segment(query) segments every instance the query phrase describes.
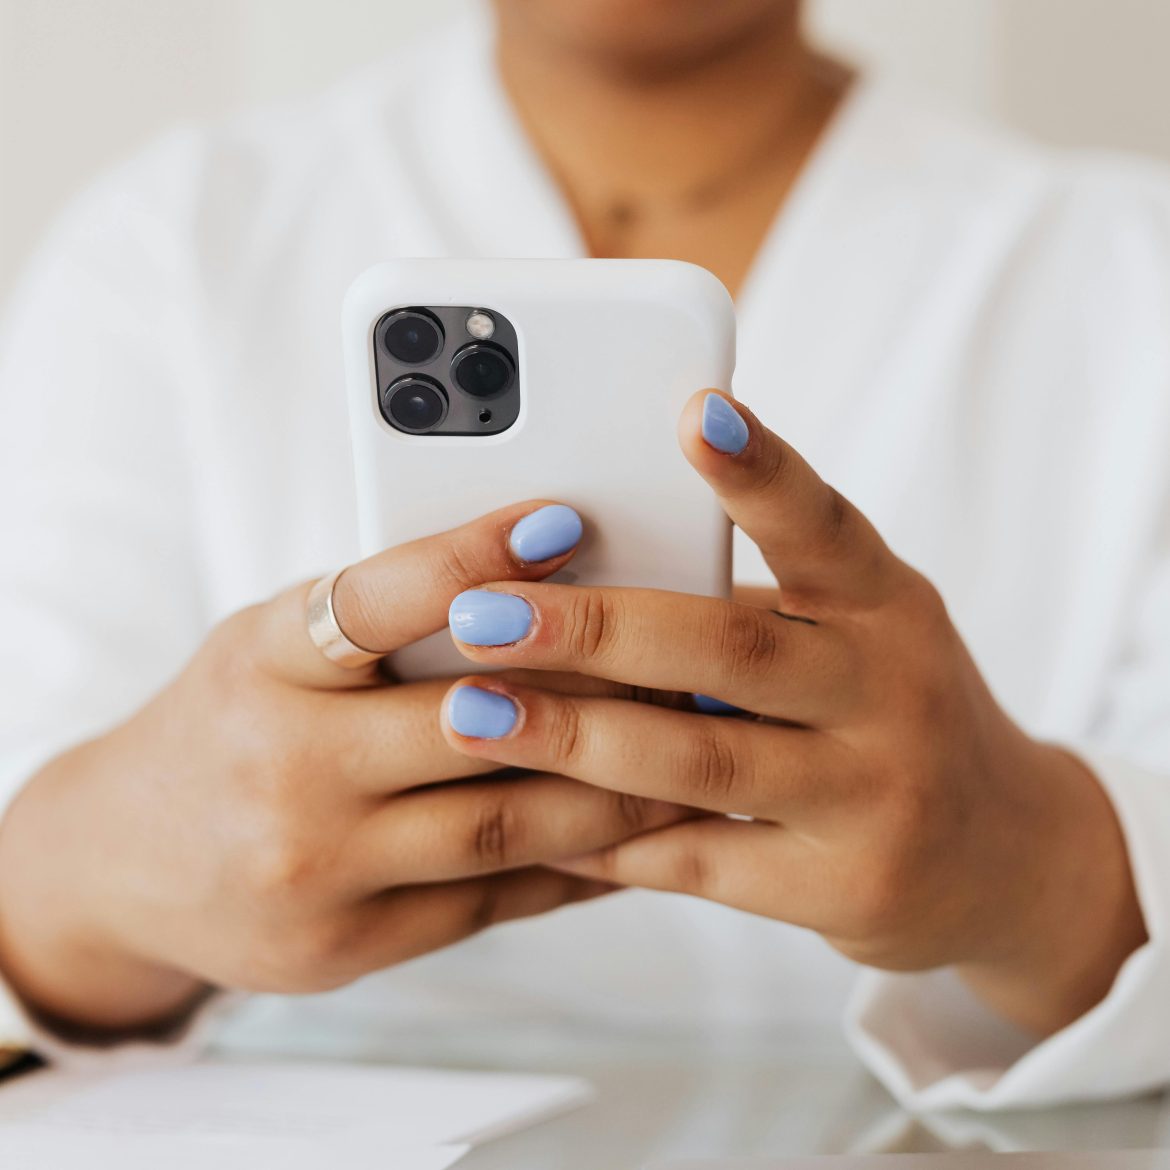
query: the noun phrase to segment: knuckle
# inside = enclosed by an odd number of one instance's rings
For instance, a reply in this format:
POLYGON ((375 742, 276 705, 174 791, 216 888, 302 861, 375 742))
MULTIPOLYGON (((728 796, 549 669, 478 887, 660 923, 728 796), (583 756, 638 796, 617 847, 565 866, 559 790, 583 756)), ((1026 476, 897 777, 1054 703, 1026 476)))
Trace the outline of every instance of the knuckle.
POLYGON ((290 754, 295 750, 282 733, 283 721, 263 693, 253 687, 221 679, 222 688, 217 695, 213 734, 225 753, 226 778, 231 792, 267 805, 283 787, 290 754))
POLYGON ((821 483, 819 500, 814 506, 815 521, 810 539, 811 551, 818 558, 831 559, 853 544, 857 515, 852 505, 836 488, 826 483, 821 483))
POLYGON ((944 598, 936 586, 923 574, 910 568, 904 588, 904 596, 917 620, 929 630, 951 627, 951 620, 944 598))
POLYGON ((473 822, 470 838, 470 855, 477 866, 492 869, 506 867, 515 852, 518 834, 518 817, 516 811, 508 801, 490 796, 479 807, 473 822))
POLYGON ((900 677, 892 677, 889 671, 883 678, 885 692, 882 703, 899 726, 930 734, 910 743, 902 753, 905 764, 902 775, 906 781, 912 781, 919 765, 930 757, 930 745, 938 743, 940 738, 960 734, 964 722, 956 717, 967 700, 968 691, 961 678, 952 668, 952 658, 939 654, 937 647, 920 644, 913 646, 908 639, 903 642, 902 658, 899 668, 900 677))
POLYGON ((877 855, 869 854, 863 867, 859 867, 849 882, 849 900, 856 923, 855 934, 861 939, 883 939, 900 934, 910 901, 909 866, 896 849, 884 849, 877 855))
POLYGON ((583 719, 579 708, 570 698, 555 703, 546 733, 547 742, 552 750, 552 759, 566 765, 571 765, 580 761, 586 751, 586 736, 583 719))
POLYGON ((825 485, 824 512, 822 526, 823 539, 827 548, 835 547, 841 543, 849 527, 852 510, 851 505, 839 491, 830 485, 825 485))
POLYGON ((777 627, 771 615, 767 615, 745 608, 730 606, 725 609, 725 617, 719 635, 721 644, 716 649, 731 658, 738 669, 746 673, 768 673, 777 665, 779 654, 779 640, 777 627))
POLYGON ((351 948, 350 932, 335 920, 326 919, 301 923, 285 929, 263 949, 267 958, 261 961, 256 977, 267 989, 286 994, 309 994, 332 990, 350 981, 351 976, 348 959, 351 948))
POLYGON ((692 894, 706 896, 712 893, 712 875, 708 860, 701 851, 692 847, 688 847, 680 850, 675 860, 674 888, 692 894))
POLYGON ((787 491, 795 466, 794 451, 783 442, 773 442, 766 445, 766 460, 761 473, 761 490, 770 495, 779 495, 787 491))
POLYGON ((478 888, 468 907, 466 926, 466 934, 473 935, 485 930, 497 923, 501 916, 502 908, 499 888, 495 882, 487 881, 478 888))
POLYGON ((603 656, 613 636, 614 624, 614 603, 606 593, 592 589, 584 589, 575 594, 573 602, 564 611, 563 635, 567 651, 580 660, 594 660, 603 656))
POLYGON ((246 887, 254 899, 266 906, 300 905, 319 888, 322 873, 323 861, 321 852, 300 836, 290 831, 280 816, 270 818, 275 822, 264 830, 261 840, 252 844, 244 878, 246 887))
POLYGON ((297 722, 290 711, 275 709, 262 700, 240 710, 225 730, 231 747, 233 780, 236 791, 253 799, 260 810, 268 816, 271 826, 281 829, 295 825, 299 812, 308 799, 308 780, 333 762, 320 758, 320 748, 294 732, 297 722))
POLYGON ((377 634, 383 622, 382 618, 385 608, 386 589, 384 581, 375 573, 352 569, 344 572, 336 580, 333 592, 333 603, 337 624, 347 637, 357 645, 372 648, 378 640, 377 634))
POLYGON ((226 709, 234 705, 227 701, 237 699, 244 690, 255 685, 257 673, 253 670, 255 653, 260 644, 265 623, 264 606, 256 605, 235 612, 214 626, 205 639, 199 661, 212 680, 217 698, 226 709))
POLYGON ((951 723, 951 714, 955 700, 951 688, 941 680, 928 676, 919 678, 914 686, 906 688, 902 701, 909 723, 913 726, 924 728, 948 727, 951 723))
POLYGON ((891 594, 891 602, 886 611, 892 629, 896 631, 906 652, 912 654, 919 663, 927 665, 943 660, 940 652, 952 649, 958 637, 945 601, 940 591, 925 575, 906 565, 898 564, 896 585, 891 594))
POLYGON ((622 871, 621 859, 622 853, 620 844, 612 844, 594 852, 591 856, 591 862, 592 876, 595 880, 620 882, 622 871))
POLYGON ((614 793, 617 818, 621 830, 628 836, 643 830, 651 821, 651 812, 654 804, 645 798, 622 792, 614 793))
POLYGON ((736 756, 719 727, 715 726, 701 730, 693 747, 692 764, 694 782, 700 798, 712 802, 719 808, 739 787, 736 756))
POLYGON ((960 664, 967 658, 942 596, 932 583, 911 569, 896 610, 882 637, 897 641, 900 669, 896 677, 887 677, 887 697, 898 709, 903 717, 919 725, 937 727, 950 721, 967 693, 960 664))
POLYGON ((441 542, 436 549, 436 562, 433 567, 436 578, 450 583, 457 591, 486 581, 503 574, 504 569, 502 565, 493 573, 473 555, 473 551, 458 539, 452 538, 441 542))
POLYGON ((850 906, 858 924, 858 937, 880 941, 899 937, 920 910, 922 893, 929 885, 929 874, 933 872, 932 855, 936 855, 938 801, 932 788, 914 776, 906 776, 892 783, 879 806, 871 814, 871 822, 879 827, 880 839, 872 838, 869 847, 859 851, 848 881, 850 906))
POLYGON ((291 733, 299 724, 289 717, 289 704, 295 692, 272 679, 261 666, 266 632, 273 624, 271 606, 258 604, 231 615, 212 630, 191 667, 180 679, 180 685, 190 689, 189 706, 204 726, 209 739, 223 746, 244 772, 261 774, 273 771, 281 757, 303 749, 303 737, 291 733))
POLYGON ((900 870, 911 877, 938 872, 948 864, 948 855, 953 842, 967 840, 975 813, 966 789, 939 776, 926 765, 918 767, 905 779, 894 796, 893 807, 885 815, 890 840, 894 843, 900 870))

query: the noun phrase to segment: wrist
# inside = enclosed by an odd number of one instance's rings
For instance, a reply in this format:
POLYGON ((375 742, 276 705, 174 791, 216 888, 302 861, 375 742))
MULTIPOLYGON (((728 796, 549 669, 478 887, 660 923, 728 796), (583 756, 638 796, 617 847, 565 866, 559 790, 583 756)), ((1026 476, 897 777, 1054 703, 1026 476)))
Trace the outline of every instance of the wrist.
POLYGON ((132 953, 101 925, 95 904, 102 902, 100 873, 87 873, 86 858, 99 859, 96 852, 70 848, 69 819, 59 820, 60 804, 67 800, 69 757, 60 758, 31 780, 0 822, 0 974, 32 1019, 68 1040, 100 1042, 161 1033, 178 1025, 209 992, 197 979, 132 953))
POLYGON ((30 1018, 41 1027, 70 1043, 107 1044, 131 1039, 160 1037, 177 1029, 210 993, 211 989, 182 973, 144 963, 117 951, 61 936, 50 939, 16 940, 5 930, 0 936, 0 973, 30 1018))
POLYGON ((988 1006, 1027 1031, 1045 1037, 1069 1025, 1106 997, 1124 961, 1148 939, 1121 825, 1105 789, 1082 761, 1061 748, 1030 742, 1022 777, 1027 777, 1029 797, 1024 803, 1029 831, 1022 838, 1014 833, 1019 864, 1002 866, 1002 873, 1011 874, 1010 885, 988 910, 993 916, 1015 907, 1003 933, 974 960, 957 965, 960 976, 988 1006))

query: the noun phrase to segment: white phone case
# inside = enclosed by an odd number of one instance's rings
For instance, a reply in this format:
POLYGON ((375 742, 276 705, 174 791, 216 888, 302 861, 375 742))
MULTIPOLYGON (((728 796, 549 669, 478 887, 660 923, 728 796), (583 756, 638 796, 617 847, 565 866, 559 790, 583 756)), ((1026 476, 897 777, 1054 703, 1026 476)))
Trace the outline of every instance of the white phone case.
MULTIPOLYGON (((575 558, 553 580, 603 585, 639 586, 718 596, 730 590, 730 526, 709 488, 683 458, 675 438, 678 414, 691 393, 709 387, 730 391, 735 345, 734 308, 723 285, 703 268, 671 260, 463 260, 427 259, 382 263, 359 276, 344 298, 343 329, 362 555, 458 525, 506 504, 540 496, 572 505, 585 518, 585 534, 575 558), (405 306, 475 306, 507 316, 516 330, 521 405, 518 420, 506 432, 486 437, 405 434, 390 426, 380 415, 373 330, 385 313, 405 306)), ((463 673, 469 666, 444 631, 392 656, 397 676, 408 679, 463 673)))

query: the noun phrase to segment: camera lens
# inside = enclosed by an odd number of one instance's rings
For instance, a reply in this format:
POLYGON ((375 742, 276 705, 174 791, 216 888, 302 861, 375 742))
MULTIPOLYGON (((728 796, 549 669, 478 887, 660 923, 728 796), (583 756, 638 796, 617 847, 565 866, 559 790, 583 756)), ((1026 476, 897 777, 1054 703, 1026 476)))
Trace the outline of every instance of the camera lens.
POLYGON ((507 352, 495 345, 484 343, 467 345, 457 353, 452 364, 452 375, 458 386, 468 394, 478 398, 488 398, 504 392, 512 383, 515 373, 513 363, 507 352))
POLYGON ((406 309, 393 315, 383 333, 383 344, 392 357, 403 364, 418 365, 432 360, 441 350, 443 343, 443 331, 437 320, 427 314, 417 310, 406 309))
POLYGON ((437 426, 445 417, 447 409, 446 395, 440 387, 428 379, 407 376, 393 383, 384 393, 382 408, 384 417, 397 429, 411 433, 425 433, 437 426))

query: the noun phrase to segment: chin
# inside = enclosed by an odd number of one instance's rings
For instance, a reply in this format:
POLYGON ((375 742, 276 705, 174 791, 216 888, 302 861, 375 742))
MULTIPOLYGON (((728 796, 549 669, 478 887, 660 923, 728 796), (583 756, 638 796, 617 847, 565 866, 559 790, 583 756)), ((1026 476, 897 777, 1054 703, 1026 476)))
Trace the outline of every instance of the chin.
POLYGON ((796 26, 801 0, 493 0, 505 35, 521 31, 556 41, 558 45, 616 68, 675 68, 719 54, 727 46, 755 34, 761 27, 787 21, 796 26))

